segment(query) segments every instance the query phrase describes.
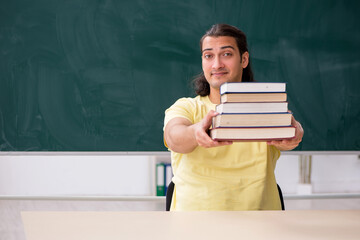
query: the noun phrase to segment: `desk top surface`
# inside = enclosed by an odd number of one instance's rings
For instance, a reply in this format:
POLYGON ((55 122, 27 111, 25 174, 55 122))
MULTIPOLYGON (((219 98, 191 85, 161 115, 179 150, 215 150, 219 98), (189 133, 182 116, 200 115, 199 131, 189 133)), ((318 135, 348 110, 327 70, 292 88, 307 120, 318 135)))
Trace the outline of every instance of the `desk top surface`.
POLYGON ((275 239, 351 239, 360 239, 360 210, 346 210, 314 211, 308 210, 304 211, 252 211, 230 212, 25 212, 21 213, 27 240, 58 240, 62 239, 73 240, 87 240, 150 239, 165 240, 172 239, 217 239, 275 239))

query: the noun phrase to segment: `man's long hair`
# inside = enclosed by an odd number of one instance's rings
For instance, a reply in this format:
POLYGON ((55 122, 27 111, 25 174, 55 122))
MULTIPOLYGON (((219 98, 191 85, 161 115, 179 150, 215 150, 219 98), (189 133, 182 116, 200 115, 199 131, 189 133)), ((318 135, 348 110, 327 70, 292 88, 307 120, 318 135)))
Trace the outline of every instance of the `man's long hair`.
MULTIPOLYGON (((246 36, 242 31, 233 26, 225 24, 216 24, 211 27, 203 36, 200 40, 200 49, 202 52, 202 48, 203 40, 207 37, 214 37, 227 36, 234 37, 236 41, 238 48, 240 52, 240 58, 244 52, 248 52, 246 36)), ((210 94, 210 88, 209 84, 206 79, 203 72, 194 78, 193 83, 196 94, 202 96, 206 96, 210 94)), ((249 58, 249 62, 247 67, 243 69, 242 82, 251 82, 255 81, 253 75, 250 63, 250 56, 249 58)))

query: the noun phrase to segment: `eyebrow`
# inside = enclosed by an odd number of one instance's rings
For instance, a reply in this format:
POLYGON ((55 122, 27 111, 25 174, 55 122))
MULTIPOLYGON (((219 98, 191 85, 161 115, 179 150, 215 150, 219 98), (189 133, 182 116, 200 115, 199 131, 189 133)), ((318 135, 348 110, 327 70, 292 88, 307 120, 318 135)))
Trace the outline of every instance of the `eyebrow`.
MULTIPOLYGON (((235 48, 229 45, 227 46, 223 46, 219 48, 222 49, 230 48, 234 50, 235 50, 235 48)), ((210 51, 214 49, 212 48, 205 48, 207 49, 203 49, 202 52, 206 51, 210 51)))

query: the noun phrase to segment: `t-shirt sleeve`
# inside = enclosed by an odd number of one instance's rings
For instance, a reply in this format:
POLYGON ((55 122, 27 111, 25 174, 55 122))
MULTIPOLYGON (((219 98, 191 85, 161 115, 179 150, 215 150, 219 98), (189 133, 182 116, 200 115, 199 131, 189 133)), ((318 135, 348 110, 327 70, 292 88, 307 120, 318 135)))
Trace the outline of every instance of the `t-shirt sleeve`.
POLYGON ((165 115, 163 131, 165 127, 170 120, 177 117, 181 117, 187 119, 191 122, 194 123, 194 118, 193 113, 194 105, 189 98, 182 98, 178 100, 172 105, 172 106, 165 111, 165 115))
POLYGON ((279 158, 281 154, 280 150, 274 146, 272 144, 271 146, 270 144, 269 149, 271 156, 271 158, 273 163, 276 164, 276 163, 279 158))

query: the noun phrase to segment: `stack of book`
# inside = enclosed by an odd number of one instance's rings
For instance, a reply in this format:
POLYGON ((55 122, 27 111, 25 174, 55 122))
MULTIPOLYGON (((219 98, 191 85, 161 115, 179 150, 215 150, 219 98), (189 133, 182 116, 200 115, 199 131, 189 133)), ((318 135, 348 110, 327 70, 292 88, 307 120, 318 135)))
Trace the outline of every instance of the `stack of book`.
POLYGON ((241 82, 239 83, 225 83, 220 87, 221 103, 216 106, 216 111, 220 114, 213 118, 212 127, 210 131, 210 135, 214 140, 223 141, 227 140, 238 141, 267 141, 272 140, 293 138, 295 135, 295 129, 291 124, 292 114, 288 112, 288 106, 286 88, 286 83, 241 82))

